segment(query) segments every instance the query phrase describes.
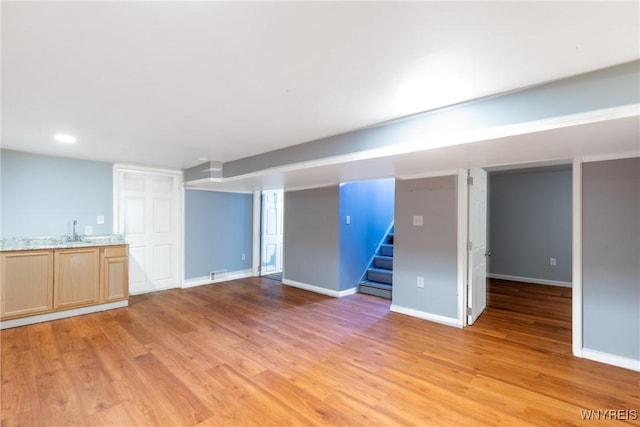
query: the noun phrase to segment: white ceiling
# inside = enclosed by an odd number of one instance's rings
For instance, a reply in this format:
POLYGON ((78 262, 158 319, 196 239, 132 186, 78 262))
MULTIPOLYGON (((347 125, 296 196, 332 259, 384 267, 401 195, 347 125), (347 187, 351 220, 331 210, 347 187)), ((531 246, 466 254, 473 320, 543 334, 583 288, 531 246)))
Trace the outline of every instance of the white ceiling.
MULTIPOLYGON (((574 75, 640 58, 639 2, 614 3, 606 2, 347 2, 1 2, 2 25, 2 147, 45 154, 182 169, 202 163, 199 158, 228 161, 372 125, 414 113, 574 75), (54 133, 74 133, 79 143, 64 146, 53 141, 54 133), (407 90, 425 94, 417 100, 406 99, 407 90)), ((321 170, 278 174, 246 185, 268 185, 270 179, 291 186, 307 185, 314 174, 324 177, 321 170)), ((398 175, 417 168, 399 166, 404 160, 391 157, 376 160, 379 170, 398 175)), ((476 153, 496 165, 503 149, 479 142, 476 153)), ((458 149, 441 150, 445 157, 459 155, 458 149)), ((593 138, 593 133, 581 132, 581 138, 593 138)), ((624 127, 619 120, 608 125, 624 127)))

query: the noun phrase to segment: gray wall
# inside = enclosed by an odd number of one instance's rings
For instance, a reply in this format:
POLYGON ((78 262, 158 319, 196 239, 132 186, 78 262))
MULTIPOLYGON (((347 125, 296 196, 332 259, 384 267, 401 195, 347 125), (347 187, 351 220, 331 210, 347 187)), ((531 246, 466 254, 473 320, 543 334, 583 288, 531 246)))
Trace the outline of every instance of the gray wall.
POLYGON ((393 296, 393 304, 407 308, 457 319, 457 177, 452 176, 410 180, 397 180, 396 185, 393 296), (423 226, 413 226, 414 215, 423 215, 423 226), (425 288, 416 287, 417 276, 424 276, 425 288))
POLYGON ((394 199, 395 183, 394 179, 381 179, 369 181, 347 183, 340 186, 340 213, 339 220, 340 232, 339 236, 340 280, 339 289, 343 290, 353 288, 357 286, 372 257, 380 242, 385 235, 394 218, 394 199), (350 216, 350 223, 346 224, 346 216, 350 216))
POLYGON ((253 199, 252 194, 228 193, 192 190, 186 190, 185 195, 185 277, 189 279, 208 276, 210 272, 219 270, 236 271, 250 269, 252 258, 252 223, 253 199), (245 254, 245 261, 242 260, 242 254, 245 254))
POLYGON ((584 163, 582 172, 583 272, 583 347, 632 359, 640 360, 640 158, 584 163))
POLYGON ((489 240, 488 245, 492 255, 489 260, 489 273, 558 282, 572 282, 572 173, 569 165, 562 170, 542 169, 490 173, 489 178, 489 240), (549 262, 550 258, 556 258, 557 266, 551 266, 549 262))
POLYGON ((83 235, 86 224, 93 227, 93 234, 109 234, 113 232, 113 175, 111 163, 82 160, 33 154, 9 150, 1 150, 0 167, 1 225, 0 234, 1 238, 42 236, 71 234, 71 225, 74 219, 78 220, 78 232, 83 235), (104 215, 105 223, 99 226, 96 221, 97 215, 104 215))
POLYGON ((284 207, 284 265, 283 278, 336 291, 339 291, 339 231, 338 217, 339 213, 339 187, 334 187, 285 192, 284 207))

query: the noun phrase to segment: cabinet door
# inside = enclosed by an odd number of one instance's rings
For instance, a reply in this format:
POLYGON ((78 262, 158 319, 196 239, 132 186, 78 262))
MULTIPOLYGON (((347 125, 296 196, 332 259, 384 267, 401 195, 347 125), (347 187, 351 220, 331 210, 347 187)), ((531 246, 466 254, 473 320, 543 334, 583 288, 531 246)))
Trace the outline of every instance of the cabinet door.
POLYGON ((126 299, 128 298, 128 259, 125 257, 121 257, 117 258, 105 258, 103 265, 104 270, 103 281, 104 290, 103 291, 103 298, 104 302, 108 302, 126 299))
POLYGON ((53 251, 16 251, 2 253, 0 263, 0 317, 4 319, 44 313, 52 311, 53 307, 53 251))
POLYGON ((79 248, 77 249, 60 250, 55 253, 54 309, 62 309, 97 304, 99 300, 99 248, 79 248))

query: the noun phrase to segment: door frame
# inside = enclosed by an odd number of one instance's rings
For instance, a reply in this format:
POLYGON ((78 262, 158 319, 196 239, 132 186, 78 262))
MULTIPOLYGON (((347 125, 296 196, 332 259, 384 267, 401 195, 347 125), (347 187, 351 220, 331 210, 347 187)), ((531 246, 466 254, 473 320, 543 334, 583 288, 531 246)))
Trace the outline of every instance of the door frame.
POLYGON ((284 242, 284 188, 271 188, 267 189, 263 189, 259 191, 260 195, 260 208, 259 213, 258 236, 259 253, 258 272, 258 276, 261 276, 278 273, 283 274, 284 270, 284 252, 283 248, 284 242), (265 193, 270 191, 280 191, 282 199, 280 203, 281 205, 281 213, 282 218, 280 222, 282 229, 282 235, 283 239, 281 246, 282 253, 280 255, 280 263, 281 267, 280 271, 269 273, 262 272, 264 249, 264 224, 265 214, 264 210, 266 205, 265 198, 265 193))
POLYGON ((124 206, 121 206, 120 199, 123 190, 121 181, 118 176, 124 172, 171 175, 177 178, 177 190, 176 195, 178 200, 177 215, 177 234, 176 263, 178 271, 176 273, 177 278, 176 287, 181 288, 185 288, 185 279, 184 275, 185 269, 185 257, 184 253, 185 249, 185 225, 184 221, 185 211, 185 192, 183 174, 181 170, 164 169, 117 163, 114 163, 113 168, 113 232, 116 234, 122 234, 123 220, 123 212, 124 206))
MULTIPOLYGON (((469 235, 469 190, 468 179, 470 175, 468 168, 458 169, 457 178, 457 212, 458 216, 457 221, 457 305, 457 326, 463 328, 469 326, 469 317, 467 314, 468 300, 469 296, 468 291, 469 290, 468 283, 470 252, 468 249, 469 235)), ((488 289, 485 285, 485 291, 488 295, 488 289)), ((486 240, 488 243, 488 235, 486 240)), ((486 226, 485 229, 488 233, 486 226)))

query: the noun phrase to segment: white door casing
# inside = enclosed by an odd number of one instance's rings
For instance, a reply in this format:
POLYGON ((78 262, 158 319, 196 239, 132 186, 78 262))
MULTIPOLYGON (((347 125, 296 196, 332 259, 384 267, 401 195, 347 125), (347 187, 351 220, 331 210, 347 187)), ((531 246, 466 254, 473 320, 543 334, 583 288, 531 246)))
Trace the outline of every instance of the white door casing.
POLYGON ((487 173, 482 169, 477 168, 468 170, 468 221, 467 284, 468 288, 467 295, 467 324, 472 325, 487 307, 487 289, 486 285, 487 267, 486 259, 487 253, 486 241, 487 237, 487 173))
POLYGON ((181 171, 166 171, 115 165, 114 170, 115 181, 114 192, 115 227, 117 233, 123 234, 129 246, 129 285, 131 294, 139 294, 164 289, 179 287, 182 279, 182 175, 181 171))
POLYGON ((261 254, 261 274, 270 274, 282 272, 283 234, 283 189, 278 190, 265 190, 262 194, 262 213, 261 254))

